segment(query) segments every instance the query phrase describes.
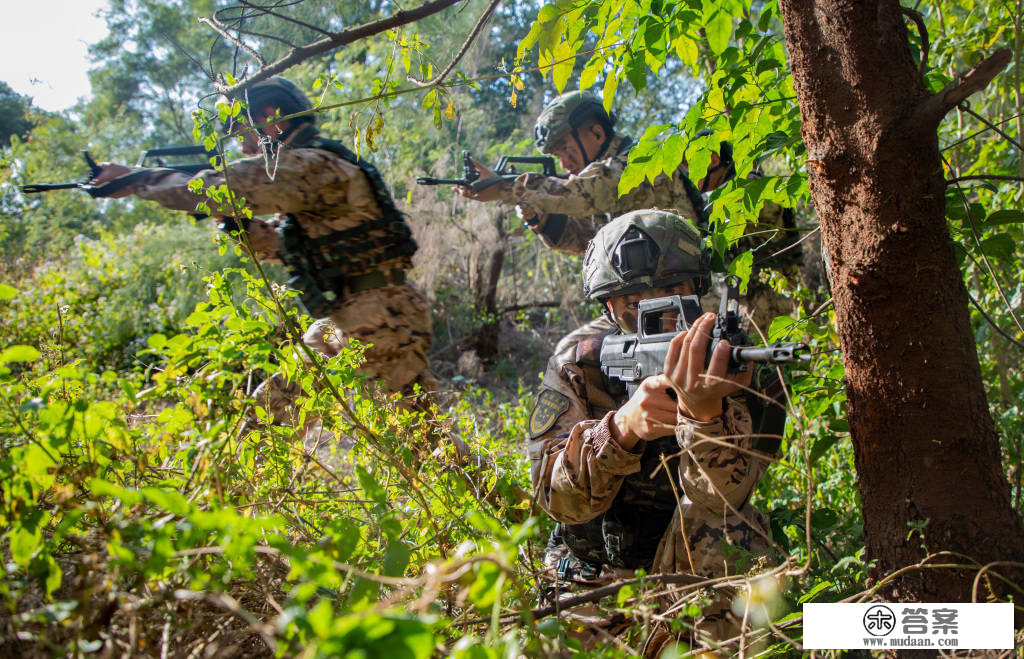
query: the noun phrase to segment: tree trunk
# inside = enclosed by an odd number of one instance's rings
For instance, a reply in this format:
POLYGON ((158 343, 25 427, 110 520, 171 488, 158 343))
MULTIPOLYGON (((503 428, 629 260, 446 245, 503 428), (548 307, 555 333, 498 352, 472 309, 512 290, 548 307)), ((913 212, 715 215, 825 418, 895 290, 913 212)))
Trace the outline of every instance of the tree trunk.
MULTIPOLYGON (((974 576, 989 562, 1020 560, 1024 553, 1024 532, 1011 503, 1009 485, 1001 467, 999 444, 987 404, 969 319, 968 299, 945 220, 945 186, 936 130, 943 115, 970 92, 980 90, 999 69, 984 79, 933 95, 928 92, 908 47, 904 17, 897 1, 779 0, 801 114, 810 190, 819 218, 826 252, 846 373, 850 425, 863 508, 867 548, 879 578, 942 550, 958 553, 929 559, 929 563, 978 563, 970 569, 923 569, 908 571, 882 593, 889 599, 909 601, 971 601, 974 576), (922 523, 923 532, 907 534, 922 523)), ((977 596, 982 602, 992 589, 1004 593, 1002 582, 983 578, 977 596)), ((1005 573, 1003 565, 985 570, 1005 573)))

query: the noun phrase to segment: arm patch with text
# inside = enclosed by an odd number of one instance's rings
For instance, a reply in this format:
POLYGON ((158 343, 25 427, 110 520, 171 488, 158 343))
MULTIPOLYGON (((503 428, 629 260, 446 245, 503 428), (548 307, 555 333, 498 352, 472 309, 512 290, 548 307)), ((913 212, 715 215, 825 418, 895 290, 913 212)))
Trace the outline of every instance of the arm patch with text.
POLYGON ((567 411, 570 405, 569 398, 559 392, 543 387, 536 400, 529 421, 529 429, 531 438, 536 438, 549 430, 561 415, 567 411))

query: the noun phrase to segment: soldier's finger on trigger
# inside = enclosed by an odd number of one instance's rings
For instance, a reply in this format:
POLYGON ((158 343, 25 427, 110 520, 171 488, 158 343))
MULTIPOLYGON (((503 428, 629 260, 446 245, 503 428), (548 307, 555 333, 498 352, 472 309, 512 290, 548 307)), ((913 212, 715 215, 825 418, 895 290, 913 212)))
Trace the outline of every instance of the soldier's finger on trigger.
POLYGON ((710 317, 705 313, 693 326, 689 332, 692 336, 688 346, 687 361, 687 389, 691 390, 695 387, 700 385, 700 376, 705 371, 704 357, 706 353, 709 335, 706 329, 710 317))

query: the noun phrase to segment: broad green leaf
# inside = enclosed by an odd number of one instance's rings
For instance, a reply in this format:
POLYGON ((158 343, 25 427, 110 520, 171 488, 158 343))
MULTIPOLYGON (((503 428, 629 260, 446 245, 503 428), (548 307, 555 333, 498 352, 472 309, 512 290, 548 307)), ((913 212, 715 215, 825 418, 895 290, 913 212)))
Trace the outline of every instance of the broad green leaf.
POLYGON ((737 256, 729 265, 729 273, 738 276, 741 281, 740 288, 741 292, 746 290, 752 269, 753 259, 753 252, 748 250, 737 256))
POLYGON ((624 195, 635 188, 645 180, 645 163, 629 162, 621 175, 618 184, 618 192, 619 196, 624 195))
POLYGON ((576 48, 565 41, 560 41, 557 45, 554 51, 554 64, 551 73, 553 83, 556 89, 559 93, 563 92, 574 69, 576 48))
POLYGON ((0 352, 0 363, 17 362, 32 362, 36 360, 40 357, 39 351, 33 347, 25 345, 13 345, 0 352))
POLYGON ((35 533, 29 531, 24 528, 19 526, 14 528, 8 535, 10 551, 12 559, 20 565, 27 565, 41 542, 41 535, 38 531, 35 533))
POLYGON ((5 300, 14 298, 18 293, 17 289, 5 284, 0 283, 0 300, 5 300))
POLYGON ((1020 223, 1024 222, 1024 212, 1013 209, 999 210, 992 213, 985 219, 985 226, 994 226, 1007 224, 1020 223))
MULTIPOLYGON (((602 100, 606 111, 611 112, 613 105, 618 83, 618 72, 614 72, 606 77, 603 92, 602 100)), ((619 188, 622 189, 621 182, 619 188)))
POLYGON ((666 176, 671 177, 674 171, 678 168, 682 161, 684 155, 686 143, 680 134, 672 134, 665 142, 660 150, 662 158, 662 170, 666 176))
MULTIPOLYGON (((833 446, 844 437, 841 435, 828 435, 817 440, 809 453, 809 461, 812 466, 833 446)), ((819 398, 815 400, 820 404, 817 406, 823 408, 815 416, 820 415, 829 402, 828 399, 819 398)), ((805 413, 809 412, 805 407, 805 413)))
POLYGON ((699 51, 697 42, 687 35, 683 35, 675 40, 676 53, 679 59, 688 67, 692 70, 698 66, 699 51))
POLYGON ((476 563, 473 570, 475 577, 468 591, 468 597, 478 608, 485 609, 491 606, 496 600, 499 595, 497 584, 501 575, 500 567, 490 562, 476 563))
POLYGON ((820 581, 798 599, 798 603, 802 604, 810 600, 819 593, 835 585, 829 581, 820 581))
POLYGON ((180 492, 153 487, 146 487, 141 490, 142 495, 146 497, 149 501, 173 514, 180 515, 185 515, 190 511, 191 507, 187 502, 184 496, 180 492))
POLYGON ((732 30, 732 15, 719 10, 715 10, 710 14, 705 23, 705 29, 709 45, 713 53, 717 55, 723 53, 729 45, 729 40, 732 30))
POLYGON ((411 555, 411 551, 405 543, 399 540, 395 540, 389 543, 382 565, 382 572, 385 576, 398 577, 402 576, 409 563, 411 555))
POLYGON ((599 74, 603 72, 604 66, 604 59, 596 56, 588 61, 580 75, 579 90, 586 90, 593 86, 599 74))
POLYGON ((1008 235, 1003 234, 990 237, 981 241, 981 245, 984 252, 989 258, 993 258, 1008 261, 1013 261, 1016 249, 1016 242, 1008 235))

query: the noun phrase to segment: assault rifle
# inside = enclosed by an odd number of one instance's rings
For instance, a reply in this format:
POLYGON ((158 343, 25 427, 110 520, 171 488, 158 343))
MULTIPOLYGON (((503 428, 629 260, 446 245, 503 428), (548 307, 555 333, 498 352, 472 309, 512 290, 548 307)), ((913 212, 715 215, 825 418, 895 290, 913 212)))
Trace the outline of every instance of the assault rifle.
POLYGON ((81 153, 90 171, 88 175, 76 182, 60 183, 26 184, 20 187, 22 192, 32 194, 64 189, 80 188, 94 198, 109 196, 149 175, 151 168, 169 169, 193 175, 205 169, 211 169, 208 159, 211 155, 202 146, 177 146, 156 148, 143 151, 135 165, 146 169, 127 174, 101 185, 91 185, 90 181, 98 175, 101 168, 85 149, 81 153), (174 165, 164 164, 165 157, 204 156, 203 162, 174 165))
POLYGON ((462 152, 463 164, 463 179, 450 179, 427 177, 418 177, 415 182, 420 185, 457 185, 469 188, 476 192, 501 182, 515 179, 521 172, 517 171, 516 164, 527 164, 540 165, 544 176, 558 176, 555 167, 554 158, 549 156, 502 156, 496 165, 492 168, 496 176, 480 180, 480 173, 476 168, 467 149, 462 152))
MULTIPOLYGON (((672 296, 642 300, 638 304, 638 331, 634 334, 611 334, 604 339, 600 353, 601 372, 613 383, 620 383, 631 397, 645 378, 661 373, 671 340, 681 331, 687 330, 703 313, 698 296, 672 296), (674 318, 674 328, 666 332, 665 325, 674 318)), ((751 362, 775 364, 789 364, 810 361, 807 343, 775 343, 765 346, 754 347, 748 335, 740 327, 738 296, 738 278, 729 275, 722 284, 722 299, 705 359, 705 366, 710 363, 711 356, 720 341, 727 340, 731 346, 728 373, 744 372, 751 362)))

